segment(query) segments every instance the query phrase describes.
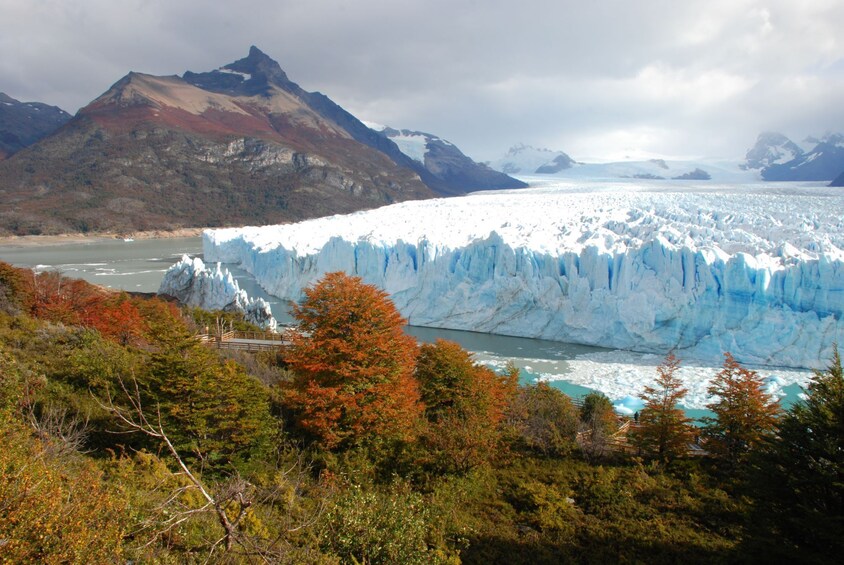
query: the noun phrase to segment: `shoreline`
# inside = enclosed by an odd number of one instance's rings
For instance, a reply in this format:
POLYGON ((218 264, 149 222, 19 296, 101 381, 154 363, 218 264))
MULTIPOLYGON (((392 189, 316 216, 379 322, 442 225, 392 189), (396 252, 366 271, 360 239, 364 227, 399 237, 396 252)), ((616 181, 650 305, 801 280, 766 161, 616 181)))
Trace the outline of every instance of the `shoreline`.
POLYGON ((99 232, 90 234, 76 233, 48 235, 0 236, 0 247, 13 248, 22 248, 87 243, 93 243, 116 240, 134 239, 138 240, 159 239, 169 239, 200 236, 206 228, 182 228, 174 230, 156 230, 125 233, 99 232))

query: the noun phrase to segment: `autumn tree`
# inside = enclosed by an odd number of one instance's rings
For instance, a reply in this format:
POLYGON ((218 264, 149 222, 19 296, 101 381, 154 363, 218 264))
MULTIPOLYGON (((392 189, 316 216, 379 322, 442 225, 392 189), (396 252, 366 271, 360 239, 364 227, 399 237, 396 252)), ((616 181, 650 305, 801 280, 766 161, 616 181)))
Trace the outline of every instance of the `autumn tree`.
POLYGON ((82 320, 83 325, 96 329, 105 337, 123 345, 136 344, 147 329, 146 323, 134 302, 126 293, 116 293, 112 296, 108 297, 96 308, 88 312, 82 320))
POLYGON ((488 368, 474 362, 470 354, 454 342, 439 339, 433 344, 421 345, 416 371, 428 424, 425 441, 435 454, 438 468, 448 471, 464 472, 488 460, 495 451, 501 436, 499 426, 504 416, 505 409, 517 386, 517 373, 500 376, 488 368))
POLYGON ((641 397, 644 401, 644 408, 640 411, 639 424, 632 435, 633 442, 643 451, 652 455, 665 462, 669 462, 678 456, 684 454, 693 435, 690 420, 677 405, 688 392, 676 374, 679 369, 679 361, 673 354, 669 354, 657 368, 657 378, 654 386, 646 386, 641 397))
POLYGON ((4 262, 0 262, 0 310, 9 314, 17 314, 23 311, 28 311, 32 305, 31 287, 27 279, 31 277, 31 274, 26 272, 22 269, 16 268, 4 262))
POLYGON ((716 416, 702 419, 705 424, 704 435, 707 439, 706 449, 724 460, 731 469, 744 460, 748 453, 759 446, 765 437, 773 435, 778 415, 780 411, 778 403, 770 398, 762 389, 762 378, 754 371, 744 368, 734 359, 730 353, 726 353, 723 369, 715 376, 707 392, 716 398, 707 406, 716 416))
POLYGON ((513 401, 511 410, 516 416, 516 427, 518 434, 527 446, 548 455, 565 455, 574 448, 579 423, 578 412, 571 399, 558 389, 552 387, 543 381, 530 386, 520 387, 513 401))
POLYGON ((794 404, 778 423, 776 435, 765 440, 761 449, 751 458, 753 470, 747 484, 756 503, 754 515, 750 521, 752 538, 764 555, 758 559, 770 558, 779 561, 814 563, 832 562, 844 552, 844 369, 836 346, 830 366, 824 371, 816 371, 807 388, 805 399, 794 404))
POLYGON ((315 286, 306 289, 304 302, 293 306, 293 315, 299 323, 298 331, 291 335, 292 344, 286 352, 286 362, 296 375, 285 393, 285 403, 294 413, 298 426, 326 448, 338 449, 368 442, 377 438, 385 440, 409 440, 413 437, 414 424, 421 411, 418 388, 413 372, 417 350, 415 341, 404 333, 402 327, 405 322, 384 292, 342 272, 327 273, 315 286))

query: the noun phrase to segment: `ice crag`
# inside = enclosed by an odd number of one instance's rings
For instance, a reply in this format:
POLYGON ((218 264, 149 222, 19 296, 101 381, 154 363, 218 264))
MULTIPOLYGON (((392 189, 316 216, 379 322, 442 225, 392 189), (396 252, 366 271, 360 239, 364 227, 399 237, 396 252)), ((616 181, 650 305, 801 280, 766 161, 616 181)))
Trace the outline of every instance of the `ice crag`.
POLYGON ((210 310, 238 311, 243 313, 246 320, 268 330, 275 331, 278 323, 273 316, 269 304, 263 298, 251 299, 244 290, 240 289, 238 283, 227 269, 221 269, 219 262, 214 269, 208 268, 201 259, 183 255, 182 259, 167 270, 160 286, 158 294, 165 294, 174 297, 184 304, 210 310))
POLYGON ((300 299, 302 290, 329 271, 344 270, 386 290, 410 324, 555 340, 658 353, 679 349, 684 357, 719 361, 726 350, 745 363, 794 367, 825 366, 834 342, 844 343, 844 194, 833 189, 804 185, 765 187, 711 184, 626 182, 597 184, 556 182, 535 188, 399 204, 375 210, 279 226, 209 230, 203 235, 206 259, 241 264, 271 294, 284 299, 300 299))

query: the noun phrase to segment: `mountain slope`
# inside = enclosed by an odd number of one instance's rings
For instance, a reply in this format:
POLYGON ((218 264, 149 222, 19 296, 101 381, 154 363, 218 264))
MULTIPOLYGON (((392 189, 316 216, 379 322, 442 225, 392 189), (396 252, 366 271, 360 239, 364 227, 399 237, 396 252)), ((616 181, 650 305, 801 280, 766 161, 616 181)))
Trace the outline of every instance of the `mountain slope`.
POLYGON ((185 227, 276 223, 370 208, 393 202, 462 193, 460 188, 443 182, 402 153, 392 141, 374 132, 322 94, 307 92, 289 80, 279 65, 254 46, 248 56, 214 71, 163 77, 131 72, 76 115, 65 127, 33 146, 0 163, 0 229, 15 233, 50 233, 72 231, 124 231, 185 227))
POLYGON ((0 160, 5 158, 36 142, 57 129, 72 118, 69 114, 57 107, 35 102, 21 102, 0 92, 0 160))
POLYGON ((804 142, 813 144, 813 148, 808 152, 782 134, 774 132, 766 132, 759 135, 753 148, 748 150, 743 168, 759 170, 763 180, 770 181, 831 181, 844 169, 844 137, 840 134, 828 134, 821 139, 809 138, 804 142))
POLYGON ((393 128, 369 124, 370 128, 395 143, 403 154, 412 159, 417 170, 420 164, 433 179, 428 176, 423 176, 427 183, 441 193, 450 195, 468 191, 495 189, 526 188, 527 184, 472 160, 450 142, 431 134, 407 129, 398 130, 393 128))
POLYGON ((801 156, 806 152, 795 143, 779 132, 762 132, 753 147, 747 151, 743 168, 748 169, 764 169, 771 166, 788 162, 801 156))
POLYGON ((844 137, 840 134, 830 134, 819 140, 812 140, 817 142, 812 150, 784 163, 770 165, 762 170, 762 178, 769 181, 831 181, 844 169, 844 137))

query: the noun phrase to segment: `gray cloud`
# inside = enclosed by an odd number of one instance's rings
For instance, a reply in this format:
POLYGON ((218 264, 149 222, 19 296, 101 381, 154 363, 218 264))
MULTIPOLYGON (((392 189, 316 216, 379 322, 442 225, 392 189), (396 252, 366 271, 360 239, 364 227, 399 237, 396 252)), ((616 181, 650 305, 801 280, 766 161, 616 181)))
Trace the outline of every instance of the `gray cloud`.
POLYGON ((163 75, 208 70, 242 57, 253 43, 279 61, 290 77, 309 90, 320 90, 361 118, 397 126, 424 130, 450 139, 477 159, 495 159, 516 141, 565 150, 578 159, 642 155, 739 157, 762 129, 778 129, 795 139, 844 128, 844 46, 835 27, 844 19, 844 3, 834 0, 803 2, 772 0, 644 0, 549 1, 453 0, 246 0, 236 3, 193 0, 0 0, 0 89, 17 98, 44 101, 74 112, 131 70, 163 75))

